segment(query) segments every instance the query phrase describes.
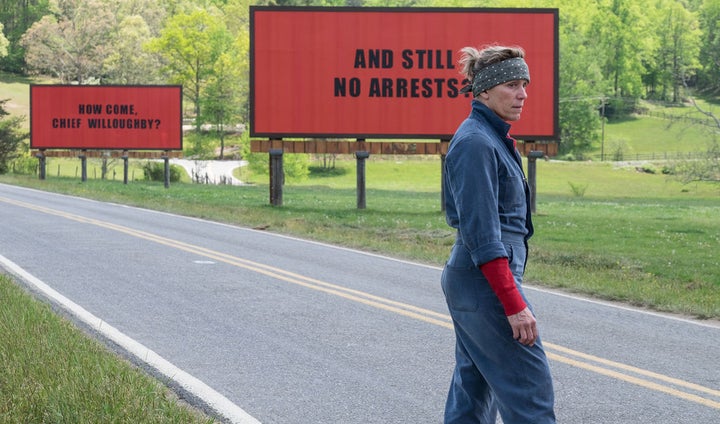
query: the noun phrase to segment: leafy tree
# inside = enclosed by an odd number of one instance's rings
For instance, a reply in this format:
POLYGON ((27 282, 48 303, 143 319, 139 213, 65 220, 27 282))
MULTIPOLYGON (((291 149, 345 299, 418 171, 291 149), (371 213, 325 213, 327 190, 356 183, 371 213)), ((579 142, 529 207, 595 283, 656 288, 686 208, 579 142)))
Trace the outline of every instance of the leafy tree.
POLYGON ((22 72, 25 67, 25 50, 20 44, 20 39, 29 27, 43 16, 51 12, 51 2, 48 0, 0 0, 0 25, 4 27, 4 33, 9 43, 8 46, 7 56, 0 55, 0 69, 11 72, 18 73, 22 72))
POLYGON ((8 112, 4 108, 9 99, 0 100, 0 174, 4 174, 8 172, 9 168, 8 166, 9 162, 19 156, 20 149, 23 145, 23 141, 28 138, 28 134, 21 131, 23 118, 18 116, 10 117, 8 112))
POLYGON ((239 96, 243 79, 233 53, 223 53, 215 64, 214 71, 210 78, 203 97, 203 122, 208 122, 212 124, 220 140, 220 159, 224 159, 225 137, 227 128, 233 125, 240 113, 239 96))
POLYGON ((165 7, 162 1, 150 0, 104 0, 116 10, 116 19, 118 24, 112 34, 110 53, 103 64, 104 75, 103 83, 124 84, 144 84, 163 83, 159 70, 162 64, 160 55, 146 48, 145 44, 154 37, 158 36, 167 16, 165 7))
POLYGON ((102 0, 62 0, 58 2, 59 8, 58 17, 47 15, 31 26, 21 39, 21 44, 26 50, 25 58, 29 68, 37 72, 56 76, 64 83, 76 82, 82 84, 98 81, 102 75, 103 63, 110 52, 110 43, 112 31, 115 26, 115 16, 102 0))
POLYGON ((104 82, 118 84, 147 84, 162 82, 157 71, 161 65, 159 56, 145 49, 144 45, 151 36, 151 31, 144 19, 138 15, 131 15, 122 20, 113 41, 114 45, 103 64, 104 82))
POLYGON ((223 52, 227 52, 232 42, 232 38, 223 21, 218 10, 214 8, 209 8, 176 15, 171 17, 161 32, 159 37, 151 41, 148 45, 151 50, 160 53, 166 61, 165 71, 172 82, 183 85, 185 91, 184 95, 193 103, 197 130, 201 124, 201 97, 216 64, 223 52))
POLYGON ((699 12, 699 19, 702 36, 700 60, 703 68, 700 72, 700 82, 701 90, 711 94, 720 94, 720 0, 704 0, 699 12))
POLYGON ((234 38, 232 49, 233 61, 236 68, 237 85, 234 92, 237 98, 239 113, 243 123, 248 121, 249 72, 249 10, 250 0, 227 0, 227 5, 223 8, 226 25, 234 38))
POLYGON ((594 148, 600 138, 601 115, 597 112, 603 101, 602 93, 606 92, 609 86, 602 72, 600 65, 603 54, 594 38, 591 28, 593 20, 597 19, 598 11, 587 4, 583 7, 578 5, 574 0, 558 0, 551 3, 560 10, 559 22, 560 57, 564 59, 560 63, 559 75, 560 79, 559 95, 560 99, 559 116, 561 135, 560 153, 581 156, 594 148))
POLYGON ((711 133, 711 138, 706 151, 701 157, 693 160, 687 160, 672 164, 670 172, 684 183, 699 182, 707 182, 720 183, 720 144, 719 140, 720 132, 720 117, 709 111, 704 110, 691 98, 692 103, 699 112, 710 118, 714 121, 716 128, 711 133))
MULTIPOLYGON (((270 3, 273 5, 282 6, 346 6, 345 0, 272 0, 270 3)), ((393 6, 397 7, 404 6, 409 6, 409 4, 405 4, 400 0, 396 0, 392 2, 397 4, 386 4, 389 2, 385 0, 384 2, 384 6, 393 6)), ((373 1, 368 1, 365 5, 369 5, 373 1)), ((407 1, 411 2, 414 0, 409 0, 407 1)))
POLYGON ((106 0, 117 4, 111 7, 116 7, 118 20, 120 22, 129 17, 138 16, 145 22, 152 36, 157 36, 162 28, 163 23, 169 14, 166 5, 167 1, 147 0, 106 0))
POLYGON ((705 182, 720 183, 720 144, 717 137, 713 138, 704 154, 700 159, 694 160, 688 160, 676 163, 672 171, 679 180, 686 184, 693 182, 705 182))
POLYGON ((698 58, 700 47, 700 37, 699 24, 693 13, 689 11, 681 4, 674 0, 662 0, 657 3, 658 16, 656 33, 659 40, 655 63, 657 68, 656 77, 653 82, 661 84, 662 90, 660 97, 664 100, 670 100, 676 103, 680 101, 680 90, 695 73, 699 66, 698 58), (672 97, 668 96, 667 90, 672 90, 672 97))
POLYGON ((8 48, 9 42, 5 36, 3 31, 4 27, 2 23, 0 23, 0 58, 7 56, 8 52, 8 48))
POLYGON ((642 76, 645 71, 645 64, 652 52, 653 35, 647 31, 648 25, 645 11, 646 7, 645 0, 598 0, 598 14, 592 24, 591 32, 594 36, 592 41, 599 44, 600 49, 605 53, 600 59, 603 72, 611 82, 612 92, 608 93, 616 97, 630 97, 639 98, 642 93, 642 76))

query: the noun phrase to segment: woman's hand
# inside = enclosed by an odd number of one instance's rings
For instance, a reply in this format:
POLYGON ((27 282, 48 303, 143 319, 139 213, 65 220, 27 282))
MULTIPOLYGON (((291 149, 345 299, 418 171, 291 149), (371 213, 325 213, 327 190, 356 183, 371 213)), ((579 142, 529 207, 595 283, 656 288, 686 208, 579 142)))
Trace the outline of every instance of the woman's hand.
POLYGON ((513 338, 517 340, 522 344, 530 347, 534 346, 536 340, 538 336, 538 334, 535 317, 527 307, 516 314, 508 316, 507 317, 513 332, 513 338))

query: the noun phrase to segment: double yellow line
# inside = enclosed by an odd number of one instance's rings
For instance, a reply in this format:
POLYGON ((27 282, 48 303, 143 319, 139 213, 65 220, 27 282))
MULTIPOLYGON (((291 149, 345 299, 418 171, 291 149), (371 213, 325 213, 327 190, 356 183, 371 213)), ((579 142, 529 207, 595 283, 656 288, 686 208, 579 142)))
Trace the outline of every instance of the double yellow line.
MULTIPOLYGON (((448 315, 378 296, 365 292, 322 281, 275 267, 248 260, 213 250, 107 222, 11 199, 0 197, 2 202, 75 221, 108 229, 208 258, 217 261, 258 273, 272 278, 332 295, 417 320, 449 329, 454 328, 451 319, 448 315)), ((712 408, 720 410, 720 391, 632 366, 577 351, 558 345, 543 341, 548 359, 639 386, 712 408)))

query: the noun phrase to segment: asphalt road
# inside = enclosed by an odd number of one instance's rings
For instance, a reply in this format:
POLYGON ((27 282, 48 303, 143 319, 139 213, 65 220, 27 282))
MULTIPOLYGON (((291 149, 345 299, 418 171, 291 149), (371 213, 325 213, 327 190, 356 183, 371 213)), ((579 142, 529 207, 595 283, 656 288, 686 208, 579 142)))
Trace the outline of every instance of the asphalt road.
MULTIPOLYGON (((177 389, 210 406, 230 421, 299 424, 440 423, 453 362, 454 334, 439 285, 441 269, 248 229, 150 211, 14 187, 0 184, 0 266, 20 278, 28 288, 53 302, 159 374, 171 376, 177 389)), ((527 293, 535 308, 555 381, 558 421, 562 423, 621 423, 720 423, 720 324, 695 321, 580 298, 528 286, 527 293)))

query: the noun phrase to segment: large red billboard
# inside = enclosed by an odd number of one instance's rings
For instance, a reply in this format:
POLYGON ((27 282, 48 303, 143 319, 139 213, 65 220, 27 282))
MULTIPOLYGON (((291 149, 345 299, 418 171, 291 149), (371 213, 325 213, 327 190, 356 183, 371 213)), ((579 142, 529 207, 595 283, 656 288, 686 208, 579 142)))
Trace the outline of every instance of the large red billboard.
POLYGON ((96 149, 119 150, 182 150, 182 86, 108 86, 57 85, 30 85, 31 119, 31 149, 96 149))
POLYGON ((251 136, 275 138, 291 137, 406 138, 448 139, 470 111, 470 95, 458 93, 465 84, 459 68, 460 49, 467 46, 480 47, 491 44, 514 45, 525 48, 531 79, 521 121, 513 122, 512 133, 516 138, 528 140, 558 139, 558 9, 329 8, 323 7, 278 8, 251 6, 251 136))

